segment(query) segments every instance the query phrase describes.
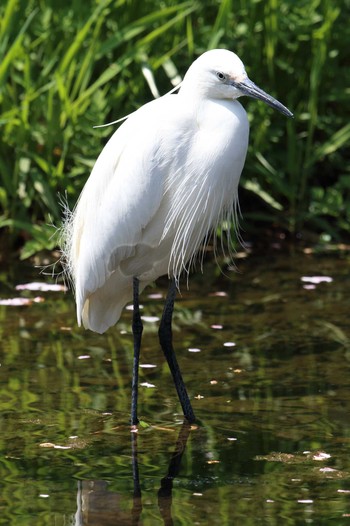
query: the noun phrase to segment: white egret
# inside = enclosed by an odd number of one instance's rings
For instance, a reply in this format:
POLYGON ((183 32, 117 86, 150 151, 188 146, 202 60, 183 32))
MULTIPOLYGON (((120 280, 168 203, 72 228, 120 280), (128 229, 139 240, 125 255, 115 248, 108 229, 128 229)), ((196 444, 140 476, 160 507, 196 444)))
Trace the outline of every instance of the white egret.
POLYGON ((67 219, 64 229, 63 252, 67 260, 66 265, 75 287, 78 324, 101 334, 117 322, 125 305, 133 299, 134 368, 133 375, 131 423, 137 424, 137 393, 139 356, 141 343, 142 325, 139 309, 139 292, 161 275, 168 274, 171 281, 159 330, 159 339, 171 371, 185 417, 191 423, 195 419, 172 345, 171 323, 175 294, 181 272, 187 272, 198 250, 224 217, 234 218, 238 200, 238 185, 247 152, 249 128, 246 112, 237 100, 242 95, 260 99, 290 118, 293 114, 282 104, 255 85, 248 77, 242 62, 235 54, 227 50, 218 49, 203 53, 189 68, 177 94, 169 94, 145 104, 128 118, 111 137, 98 158, 73 212, 67 219))

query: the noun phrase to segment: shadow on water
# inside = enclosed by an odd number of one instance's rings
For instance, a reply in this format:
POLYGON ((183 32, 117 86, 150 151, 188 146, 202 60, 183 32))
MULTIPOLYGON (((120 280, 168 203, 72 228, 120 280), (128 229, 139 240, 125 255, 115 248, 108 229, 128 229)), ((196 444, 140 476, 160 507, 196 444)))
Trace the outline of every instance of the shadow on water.
POLYGON ((193 276, 176 304, 174 344, 199 423, 192 428, 182 425, 181 408, 158 342, 157 329, 167 284, 165 279, 142 295, 145 330, 141 358, 139 411, 142 424, 137 433, 130 433, 129 418, 132 360, 130 313, 126 310, 119 325, 102 336, 77 329, 74 317, 74 302, 70 293, 14 289, 17 284, 38 281, 37 271, 24 266, 0 271, 0 297, 9 300, 0 306, 0 525, 108 526, 112 524, 167 525, 350 524, 350 341, 348 316, 350 303, 349 253, 334 254, 250 257, 238 262, 239 274, 227 270, 224 277, 214 264, 207 263, 204 275, 193 276), (28 305, 12 305, 15 297, 28 305))

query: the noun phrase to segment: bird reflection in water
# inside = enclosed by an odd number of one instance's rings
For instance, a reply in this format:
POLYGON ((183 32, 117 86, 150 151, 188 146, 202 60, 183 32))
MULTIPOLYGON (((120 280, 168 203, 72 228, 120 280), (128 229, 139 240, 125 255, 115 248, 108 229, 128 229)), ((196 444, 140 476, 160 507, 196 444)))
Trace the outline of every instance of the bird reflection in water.
MULTIPOLYGON (((77 511, 74 518, 74 526, 117 526, 136 526, 140 524, 143 507, 142 502, 142 496, 138 464, 138 432, 131 432, 132 467, 133 483, 133 503, 131 511, 125 510, 125 496, 120 493, 110 491, 108 482, 101 480, 86 480, 78 482, 77 511)), ((167 474, 161 479, 158 494, 158 504, 160 515, 165 526, 173 526, 172 511, 172 494, 173 482, 179 472, 183 455, 192 426, 185 421, 180 428, 175 447, 169 463, 167 474)))

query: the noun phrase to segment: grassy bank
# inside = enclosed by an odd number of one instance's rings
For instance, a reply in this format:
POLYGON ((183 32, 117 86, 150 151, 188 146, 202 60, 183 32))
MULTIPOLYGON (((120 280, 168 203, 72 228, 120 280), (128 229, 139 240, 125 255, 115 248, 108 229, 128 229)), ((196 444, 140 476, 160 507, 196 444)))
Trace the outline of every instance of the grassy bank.
POLYGON ((25 258, 43 248, 54 248, 51 223, 59 224, 61 213, 58 195, 65 195, 70 205, 74 203, 100 150, 113 128, 93 129, 93 125, 107 122, 127 114, 153 98, 143 72, 150 69, 160 94, 167 92, 178 74, 183 75, 192 60, 208 48, 225 47, 238 53, 246 64, 248 73, 255 82, 285 103, 295 114, 295 119, 286 121, 265 105, 252 101, 242 101, 249 112, 252 126, 250 149, 242 183, 243 208, 249 226, 257 232, 272 223, 294 235, 307 229, 320 236, 336 239, 344 238, 350 234, 350 188, 349 151, 345 146, 350 139, 349 108, 349 73, 347 54, 350 30, 346 13, 350 14, 349 1, 254 0, 246 1, 162 2, 129 0, 75 1, 33 1, 7 0, 0 5, 0 228, 11 250, 20 250, 20 257, 25 258))

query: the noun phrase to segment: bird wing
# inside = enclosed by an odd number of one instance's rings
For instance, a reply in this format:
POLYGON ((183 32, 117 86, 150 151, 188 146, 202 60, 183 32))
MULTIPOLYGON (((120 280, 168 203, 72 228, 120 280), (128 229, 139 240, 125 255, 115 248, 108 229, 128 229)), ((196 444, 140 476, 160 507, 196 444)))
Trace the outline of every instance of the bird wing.
POLYGON ((163 197, 166 174, 165 166, 168 161, 162 153, 161 137, 165 135, 160 132, 162 120, 168 119, 163 110, 164 101, 158 99, 144 106, 134 114, 115 132, 102 151, 82 192, 73 215, 69 254, 70 266, 75 284, 78 322, 87 298, 104 285, 123 260, 132 256, 145 228, 159 208, 163 197))

